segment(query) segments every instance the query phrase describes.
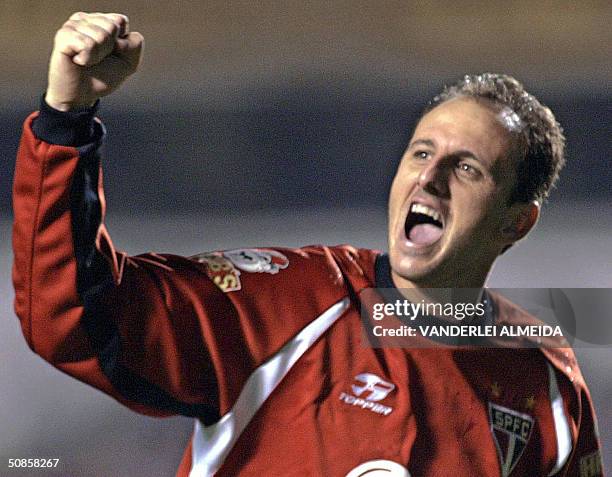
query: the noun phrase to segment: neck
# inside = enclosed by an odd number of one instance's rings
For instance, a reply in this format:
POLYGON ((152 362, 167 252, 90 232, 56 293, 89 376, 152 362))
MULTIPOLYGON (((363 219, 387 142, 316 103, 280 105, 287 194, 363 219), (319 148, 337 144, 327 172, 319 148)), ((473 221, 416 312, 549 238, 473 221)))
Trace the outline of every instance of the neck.
POLYGON ((437 278, 431 278, 417 281, 408 279, 398 274, 391 267, 391 276, 393 283, 400 291, 405 290, 415 290, 416 293, 419 289, 422 293, 434 289, 465 289, 469 288, 474 289, 483 289, 488 273, 475 274, 471 276, 456 276, 451 279, 437 278))
MULTIPOLYGON (((441 310, 451 303, 454 307, 458 305, 467 310, 468 306, 475 310, 477 305, 483 301, 483 289, 485 280, 470 282, 472 286, 466 287, 465 285, 460 288, 452 286, 446 286, 442 287, 438 286, 431 287, 421 283, 417 284, 398 275, 392 271, 391 273, 394 284, 404 298, 413 303, 437 304, 442 305, 441 310)), ((441 315, 435 314, 440 319, 457 324, 457 319, 453 316, 441 315)), ((477 317, 473 316, 460 319, 466 324, 471 322, 477 317)))

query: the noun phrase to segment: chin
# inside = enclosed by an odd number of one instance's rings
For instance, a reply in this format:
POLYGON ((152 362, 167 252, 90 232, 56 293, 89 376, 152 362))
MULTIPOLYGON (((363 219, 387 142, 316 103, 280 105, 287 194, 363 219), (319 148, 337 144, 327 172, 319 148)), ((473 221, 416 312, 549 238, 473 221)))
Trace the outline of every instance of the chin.
POLYGON ((390 251, 389 256, 391 268, 394 273, 402 278, 415 284, 422 283, 431 283, 435 277, 439 275, 439 268, 440 264, 435 260, 430 260, 426 261, 421 257, 407 256, 399 251, 390 251))

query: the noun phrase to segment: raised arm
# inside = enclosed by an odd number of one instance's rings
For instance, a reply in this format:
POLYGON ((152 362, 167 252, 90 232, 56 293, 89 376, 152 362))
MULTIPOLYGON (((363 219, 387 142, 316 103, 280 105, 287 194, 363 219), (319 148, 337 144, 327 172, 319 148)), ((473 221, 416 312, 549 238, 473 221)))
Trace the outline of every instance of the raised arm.
MULTIPOLYGON (((130 33, 126 16, 78 13, 72 16, 57 33, 50 63, 48 89, 40 110, 26 120, 18 154, 14 185, 14 268, 15 306, 26 340, 33 350, 59 369, 106 392, 137 411, 155 415, 178 414, 198 416, 206 422, 217 418, 219 406, 219 383, 215 377, 224 365, 216 349, 226 344, 217 329, 237 317, 234 306, 209 278, 204 265, 186 258, 151 254, 131 258, 115 250, 103 224, 105 208, 99 150, 104 138, 104 127, 94 118, 97 99, 117 88, 138 67, 144 38, 139 33, 130 33), (210 309, 226 315, 226 323, 214 321, 210 309)), ((232 345, 241 345, 238 332, 232 345)))
MULTIPOLYGON (((18 154, 14 186, 14 264, 15 308, 27 341, 32 349, 61 370, 106 392, 138 411, 159 415, 178 413, 203 417, 216 415, 218 396, 211 359, 204 345, 191 350, 187 359, 179 353, 181 337, 191 333, 196 343, 201 335, 198 314, 194 312, 191 288, 181 289, 189 274, 203 275, 197 264, 181 258, 150 255, 132 259, 115 250, 103 224, 104 206, 99 150, 104 137, 104 127, 94 117, 96 100, 117 88, 139 65, 143 42, 140 33, 130 33, 127 16, 115 14, 93 14, 75 13, 57 33, 49 67, 48 89, 39 111, 26 120, 18 154), (190 370, 181 369, 188 358, 190 363, 190 370), (193 381, 191 373, 202 373, 193 381)), ((216 293, 211 283, 209 293, 216 293)))

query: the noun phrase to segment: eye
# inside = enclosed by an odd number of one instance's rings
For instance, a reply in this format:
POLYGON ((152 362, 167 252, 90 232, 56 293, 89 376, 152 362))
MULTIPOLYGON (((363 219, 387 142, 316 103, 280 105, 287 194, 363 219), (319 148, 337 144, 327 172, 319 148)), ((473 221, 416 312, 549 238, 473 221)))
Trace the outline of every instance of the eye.
POLYGON ((427 151, 421 150, 417 150, 413 155, 414 158, 418 160, 426 160, 430 158, 430 153, 427 151))
POLYGON ((457 164, 457 168, 462 175, 472 178, 477 178, 481 176, 482 174, 477 168, 466 162, 460 162, 457 164))

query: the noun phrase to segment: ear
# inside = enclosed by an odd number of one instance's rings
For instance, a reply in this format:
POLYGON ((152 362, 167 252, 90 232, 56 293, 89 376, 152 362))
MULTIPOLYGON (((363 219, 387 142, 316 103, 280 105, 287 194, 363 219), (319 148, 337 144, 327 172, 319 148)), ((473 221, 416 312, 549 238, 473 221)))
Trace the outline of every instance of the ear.
POLYGON ((504 223, 502 230, 502 238, 506 241, 508 246, 525 237, 538 221, 540 210, 540 205, 538 201, 533 201, 528 203, 518 203, 511 206, 508 212, 507 219, 504 223))

